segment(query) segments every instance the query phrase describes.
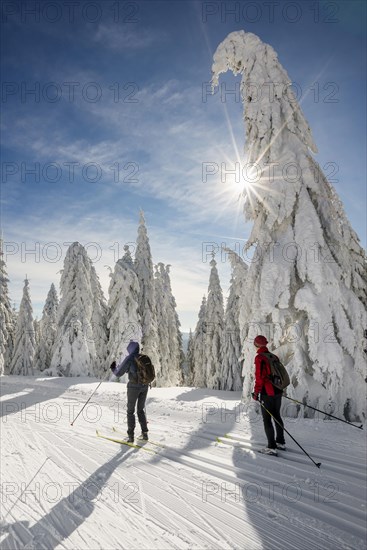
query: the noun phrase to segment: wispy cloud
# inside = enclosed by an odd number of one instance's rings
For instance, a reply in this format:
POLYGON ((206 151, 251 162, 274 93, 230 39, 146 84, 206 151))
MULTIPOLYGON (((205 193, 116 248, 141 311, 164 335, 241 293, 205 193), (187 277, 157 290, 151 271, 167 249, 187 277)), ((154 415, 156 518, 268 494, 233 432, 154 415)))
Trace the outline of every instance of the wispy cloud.
POLYGON ((159 33, 149 29, 145 29, 136 24, 128 26, 127 25, 121 26, 114 24, 107 24, 101 23, 93 36, 93 40, 104 47, 114 50, 120 53, 125 53, 131 51, 146 49, 157 43, 165 40, 166 33, 162 32, 159 33))
MULTIPOLYGON (((218 117, 211 119, 212 112, 207 113, 203 108, 200 86, 186 86, 174 79, 161 86, 152 84, 143 88, 139 94, 139 102, 130 109, 106 100, 101 105, 84 103, 80 107, 85 110, 85 116, 99 121, 105 133, 114 137, 106 139, 92 137, 75 140, 66 128, 60 128, 58 120, 45 122, 39 120, 35 129, 35 120, 30 119, 23 123, 22 132, 15 129, 9 134, 9 143, 39 160, 55 162, 62 166, 67 162, 77 162, 81 165, 96 163, 103 167, 104 185, 114 184, 114 175, 111 166, 118 161, 124 164, 131 162, 139 164, 138 181, 132 182, 127 178, 124 182, 124 189, 130 189, 146 198, 150 196, 166 201, 172 207, 179 207, 187 222, 198 223, 227 217, 237 206, 235 193, 229 202, 232 190, 229 182, 221 183, 220 176, 203 181, 203 162, 214 162, 218 164, 229 158, 236 159, 226 128, 218 117)), ((109 192, 105 186, 103 192, 109 192)))

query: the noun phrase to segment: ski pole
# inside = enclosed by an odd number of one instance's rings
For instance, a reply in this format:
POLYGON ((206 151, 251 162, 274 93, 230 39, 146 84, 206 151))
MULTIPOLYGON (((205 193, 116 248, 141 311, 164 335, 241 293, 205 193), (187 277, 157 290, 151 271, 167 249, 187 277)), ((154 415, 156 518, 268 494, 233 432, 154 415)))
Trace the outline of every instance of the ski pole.
POLYGON ((363 425, 358 426, 350 422, 343 419, 337 417, 333 415, 319 409, 311 406, 305 403, 303 403, 292 398, 286 396, 282 396, 284 397, 299 404, 303 405, 314 410, 338 420, 348 424, 359 429, 363 429, 363 425))
MULTIPOLYGON (((92 393, 77 415, 71 423, 71 426, 74 426, 73 425, 79 416, 91 399, 100 386, 107 378, 107 376, 105 376, 105 378, 101 380, 101 381, 92 393)), ((110 377, 110 373, 108 372, 107 373, 110 377)))
POLYGON ((296 440, 289 432, 285 427, 280 424, 280 423, 266 408, 263 403, 263 402, 260 401, 261 406, 263 407, 265 411, 269 414, 280 427, 284 429, 284 430, 292 439, 301 449, 310 459, 315 465, 316 467, 320 468, 321 464, 321 462, 315 462, 312 458, 305 450, 296 440))

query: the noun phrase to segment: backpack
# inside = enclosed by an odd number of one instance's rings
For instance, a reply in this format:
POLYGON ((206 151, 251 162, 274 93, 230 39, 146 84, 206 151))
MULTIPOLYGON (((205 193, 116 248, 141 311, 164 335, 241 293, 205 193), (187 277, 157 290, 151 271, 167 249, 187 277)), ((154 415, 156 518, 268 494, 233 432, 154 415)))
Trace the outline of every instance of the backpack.
POLYGON ((267 358, 270 368, 271 373, 268 377, 269 381, 273 384, 273 386, 281 390, 285 389, 286 387, 290 385, 290 379, 286 369, 277 356, 269 352, 263 352, 259 355, 265 356, 267 358))
POLYGON ((135 358, 135 362, 137 367, 138 383, 147 385, 151 383, 155 378, 155 370, 150 358, 146 355, 142 354, 138 354, 135 358))

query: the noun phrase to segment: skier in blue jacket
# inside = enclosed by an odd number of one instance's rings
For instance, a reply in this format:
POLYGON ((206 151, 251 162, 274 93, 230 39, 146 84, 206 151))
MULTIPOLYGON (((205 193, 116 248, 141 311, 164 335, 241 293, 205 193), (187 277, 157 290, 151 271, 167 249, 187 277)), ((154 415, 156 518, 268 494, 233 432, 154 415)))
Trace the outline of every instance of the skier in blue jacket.
POLYGON ((127 405, 128 443, 134 443, 135 415, 135 408, 137 403, 137 414, 142 432, 142 439, 148 440, 148 431, 145 410, 145 404, 149 385, 138 383, 138 379, 137 366, 135 360, 139 353, 139 343, 131 340, 127 347, 128 355, 117 365, 115 360, 110 367, 115 376, 120 377, 127 372, 129 380, 127 386, 127 405))

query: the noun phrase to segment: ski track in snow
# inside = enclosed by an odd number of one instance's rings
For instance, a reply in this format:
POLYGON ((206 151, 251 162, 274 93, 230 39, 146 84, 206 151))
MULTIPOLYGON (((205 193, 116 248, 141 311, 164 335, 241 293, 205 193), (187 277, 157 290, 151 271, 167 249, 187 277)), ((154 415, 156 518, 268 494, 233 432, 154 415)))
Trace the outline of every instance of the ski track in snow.
POLYGON ((1 469, 2 511, 1 549, 133 549, 240 549, 355 550, 365 548, 365 432, 333 422, 300 421, 284 423, 315 461, 323 463, 318 470, 293 441, 287 440, 288 450, 274 457, 260 455, 256 452, 265 442, 261 421, 253 423, 243 416, 239 422, 222 422, 219 409, 217 415, 210 414, 210 422, 203 422, 202 403, 224 403, 227 410, 233 409, 235 402, 231 393, 181 388, 154 389, 150 391, 147 406, 151 439, 165 446, 146 444, 155 454, 97 438, 95 431, 118 438, 125 437, 125 421, 126 385, 107 383, 95 394, 92 402, 95 410, 97 403, 101 413, 96 422, 88 422, 81 416, 72 428, 65 412, 66 401, 82 406, 95 386, 75 379, 37 379, 18 377, 2 377, 1 469), (117 423, 110 404, 119 400, 122 406, 117 423), (64 412, 55 422, 50 422, 45 410, 64 412))

